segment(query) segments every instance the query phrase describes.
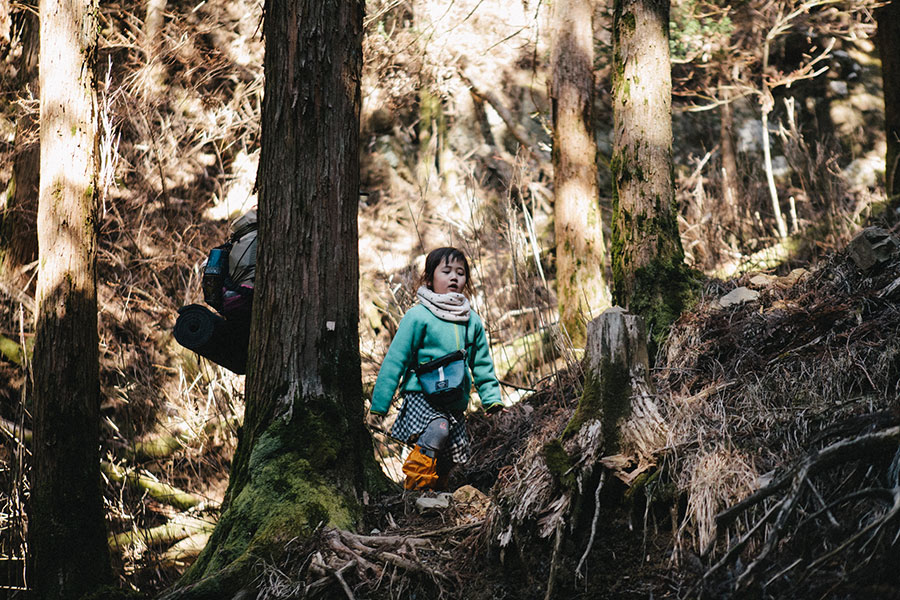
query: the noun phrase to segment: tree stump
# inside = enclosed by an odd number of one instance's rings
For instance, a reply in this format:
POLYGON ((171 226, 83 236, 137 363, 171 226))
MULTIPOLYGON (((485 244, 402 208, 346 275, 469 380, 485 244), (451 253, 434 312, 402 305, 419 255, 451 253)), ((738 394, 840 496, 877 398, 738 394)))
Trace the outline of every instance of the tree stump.
POLYGON ((637 485, 637 478, 655 464, 655 457, 667 442, 668 428, 658 408, 650 377, 647 333, 642 319, 617 306, 605 311, 587 325, 584 390, 577 407, 564 429, 545 425, 533 433, 516 463, 495 491, 496 504, 488 516, 486 530, 488 540, 499 549, 502 561, 511 549, 528 568, 538 568, 541 546, 551 552, 545 600, 553 599, 559 570, 565 552, 564 538, 569 535, 586 535, 575 529, 585 511, 593 507, 589 538, 576 568, 579 573, 595 541, 600 510, 600 492, 605 482, 605 467, 628 486, 637 485), (539 542, 554 538, 551 550, 539 542))
POLYGON ((587 333, 584 392, 577 408, 563 436, 564 440, 572 440, 582 456, 590 456, 598 460, 626 484, 631 484, 637 476, 655 464, 655 454, 665 445, 668 430, 655 398, 655 391, 649 376, 649 360, 646 329, 640 316, 630 314, 620 307, 612 307, 588 324, 587 333))
POLYGON ((583 502, 583 495, 599 493, 603 478, 598 473, 598 466, 606 467, 627 485, 632 485, 637 477, 655 464, 655 455, 666 444, 668 429, 658 408, 652 384, 649 379, 649 357, 646 331, 642 319, 614 306, 587 325, 584 392, 574 413, 564 427, 545 426, 533 433, 509 474, 496 490, 496 507, 488 520, 489 539, 502 550, 511 545, 522 549, 530 546, 532 535, 544 540, 574 521, 573 512, 592 504, 583 502))

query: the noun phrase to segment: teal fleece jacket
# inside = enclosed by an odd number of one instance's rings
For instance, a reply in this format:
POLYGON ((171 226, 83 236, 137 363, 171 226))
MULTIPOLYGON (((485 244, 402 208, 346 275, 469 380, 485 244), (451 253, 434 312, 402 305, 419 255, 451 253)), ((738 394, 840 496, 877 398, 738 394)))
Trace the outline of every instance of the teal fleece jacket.
POLYGON ((473 380, 484 408, 502 402, 499 385, 490 355, 482 321, 475 312, 471 311, 468 325, 440 319, 422 304, 417 304, 404 315, 382 364, 374 388, 370 411, 382 415, 386 414, 398 385, 403 392, 422 391, 415 373, 411 370, 417 358, 420 365, 465 347, 464 335, 470 345, 467 354, 467 368, 464 397, 449 409, 454 412, 467 409, 470 388, 473 380))

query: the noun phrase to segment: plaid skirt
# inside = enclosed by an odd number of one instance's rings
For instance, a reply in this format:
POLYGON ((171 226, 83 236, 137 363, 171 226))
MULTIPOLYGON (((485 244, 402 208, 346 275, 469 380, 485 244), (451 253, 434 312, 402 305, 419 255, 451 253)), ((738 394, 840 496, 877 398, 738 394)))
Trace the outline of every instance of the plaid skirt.
POLYGON ((454 463, 461 464, 467 462, 470 456, 470 443, 466 427, 464 414, 460 413, 448 413, 437 411, 425 400, 423 394, 419 392, 408 392, 403 394, 403 402, 398 416, 391 430, 391 436, 401 442, 412 445, 432 420, 442 417, 447 418, 450 424, 448 447, 443 450, 454 463))

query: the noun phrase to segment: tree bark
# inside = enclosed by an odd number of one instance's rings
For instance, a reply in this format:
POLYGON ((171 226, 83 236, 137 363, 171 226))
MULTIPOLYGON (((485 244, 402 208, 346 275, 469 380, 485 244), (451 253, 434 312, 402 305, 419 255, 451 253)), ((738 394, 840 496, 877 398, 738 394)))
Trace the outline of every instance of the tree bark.
POLYGON ((29 529, 34 589, 42 599, 79 598, 111 580, 101 491, 99 413, 100 409, 96 279, 98 236, 98 132, 94 68, 98 39, 97 2, 86 1, 66 2, 42 0, 40 7, 41 24, 40 65, 40 136, 41 168, 37 231, 40 250, 34 364, 34 425, 33 480, 29 529))
POLYGON ((726 90, 721 91, 723 103, 720 110, 720 143, 722 160, 721 169, 721 181, 722 189, 721 200, 723 205, 720 215, 722 226, 727 235, 727 241, 734 249, 745 237, 740 200, 741 196, 737 170, 737 163, 734 139, 734 113, 730 93, 726 90))
POLYGON ((660 342, 672 321, 680 314, 690 300, 693 280, 683 262, 684 254, 677 225, 673 178, 671 110, 671 74, 669 56, 669 0, 616 0, 614 4, 614 58, 613 81, 614 145, 611 163, 614 187, 611 253, 614 303, 624 306, 645 319, 655 342, 660 342))
POLYGON ((259 567, 259 558, 278 554, 290 540, 310 535, 321 525, 351 529, 359 521, 361 493, 376 471, 370 439, 364 428, 358 333, 358 149, 363 1, 326 3, 315 0, 295 0, 267 5, 264 23, 266 88, 262 116, 262 144, 259 171, 259 254, 247 380, 246 411, 224 503, 225 509, 205 550, 169 597, 230 597, 254 578, 247 575, 259 567))
POLYGON ((893 0, 874 12, 878 23, 876 38, 881 59, 885 112, 885 123, 887 143, 885 181, 890 209, 895 210, 900 207, 900 154, 900 2, 893 0))
POLYGON ((603 271, 604 249, 597 184, 596 147, 592 123, 593 89, 593 49, 592 2, 588 0, 562 0, 554 2, 552 19, 554 30, 551 59, 552 76, 551 87, 555 205, 554 209, 557 271, 557 288, 560 322, 576 347, 584 347, 586 327, 592 312, 601 310, 609 305, 603 271))

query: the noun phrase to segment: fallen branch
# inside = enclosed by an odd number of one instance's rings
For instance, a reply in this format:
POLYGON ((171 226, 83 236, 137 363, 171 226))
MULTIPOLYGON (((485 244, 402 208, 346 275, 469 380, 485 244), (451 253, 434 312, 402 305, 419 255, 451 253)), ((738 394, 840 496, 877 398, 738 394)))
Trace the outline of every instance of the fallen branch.
MULTIPOLYGON (((894 426, 883 430, 841 440, 812 453, 779 478, 716 516, 717 531, 722 532, 747 510, 780 492, 788 490, 738 541, 730 546, 724 556, 704 573, 702 581, 707 581, 723 567, 736 560, 746 547, 750 539, 774 519, 774 523, 767 528, 764 544, 737 579, 735 589, 746 588, 774 551, 783 544, 788 523, 797 510, 804 491, 811 483, 810 478, 832 467, 854 460, 867 458, 884 449, 895 450, 900 443, 900 426, 894 426)), ((866 536, 873 535, 900 514, 900 485, 894 482, 895 488, 858 490, 826 504, 814 487, 812 493, 822 507, 802 520, 796 528, 824 515, 834 522, 833 507, 865 497, 883 497, 893 505, 885 515, 871 521, 862 529, 825 554, 811 561, 806 568, 807 574, 829 559, 839 554, 866 536)), ((703 551, 703 557, 712 552, 714 541, 703 551)), ((794 569, 800 562, 795 562, 783 571, 794 569)))
POLYGON ((155 500, 164 504, 183 510, 198 507, 205 504, 205 500, 199 496, 186 492, 160 481, 150 473, 124 469, 106 461, 101 461, 101 471, 110 479, 118 483, 125 482, 132 486, 144 491, 155 500))
POLYGON ((4 282, 0 282, 0 293, 10 298, 21 305, 33 315, 35 311, 35 300, 23 291, 13 288, 4 282))
POLYGON ((815 451, 803 461, 774 482, 762 488, 737 504, 719 513, 716 517, 716 524, 720 529, 729 526, 743 512, 770 496, 789 486, 800 473, 805 477, 816 474, 836 464, 863 457, 872 451, 887 446, 900 444, 900 426, 895 426, 881 431, 863 435, 855 438, 841 440, 821 450, 815 451))
POLYGON ((33 435, 30 429, 19 427, 16 423, 2 418, 0 418, 0 430, 17 443, 31 444, 33 435))
POLYGON ((200 431, 190 428, 186 423, 173 427, 170 431, 153 435, 144 440, 134 442, 125 448, 125 458, 131 461, 155 460, 167 458, 177 451, 189 445, 191 441, 201 435, 209 435, 223 427, 240 424, 238 417, 233 417, 229 419, 213 419, 207 420, 200 431))
POLYGON ((356 564, 356 561, 352 560, 339 569, 334 571, 333 575, 339 583, 349 600, 355 600, 355 596, 343 577, 343 572, 356 564))
POLYGON ((799 235, 787 236, 771 246, 762 249, 749 256, 745 257, 738 263, 727 264, 713 273, 714 277, 724 280, 732 279, 744 273, 755 271, 765 271, 775 268, 789 259, 801 249, 805 239, 812 237, 807 231, 803 236, 799 235))
POLYGON ((549 155, 543 151, 534 143, 530 140, 527 134, 512 114, 498 98, 484 86, 477 83, 465 72, 459 71, 460 78, 471 88, 471 92, 490 104, 505 123, 510 133, 534 159, 538 160, 549 161, 549 155))
POLYGON ((200 553, 206 545, 211 535, 211 530, 203 529, 179 541, 170 547, 159 557, 159 561, 162 566, 184 566, 192 562, 200 553))
POLYGON ((170 545, 200 533, 210 535, 215 525, 213 522, 192 517, 179 516, 165 524, 149 529, 138 529, 108 536, 108 544, 111 550, 117 550, 141 544, 148 547, 161 547, 170 545))
POLYGON ((897 516, 900 512, 900 488, 895 488, 891 491, 893 495, 893 503, 889 511, 882 517, 871 522, 864 528, 852 536, 835 549, 824 555, 818 558, 810 564, 809 570, 816 568, 827 560, 835 556, 863 537, 871 531, 882 528, 897 516))
MULTIPOLYGON (((205 499, 162 482, 150 473, 124 469, 107 461, 101 461, 101 471, 110 479, 118 483, 125 482, 145 492, 156 501, 183 510, 201 506, 205 503, 205 499)), ((33 438, 33 432, 26 428, 20 428, 13 422, 0 418, 0 430, 15 441, 30 444, 33 438)))
POLYGON ((0 354, 8 360, 19 367, 23 366, 24 362, 21 345, 17 342, 7 337, 0 335, 0 354))

